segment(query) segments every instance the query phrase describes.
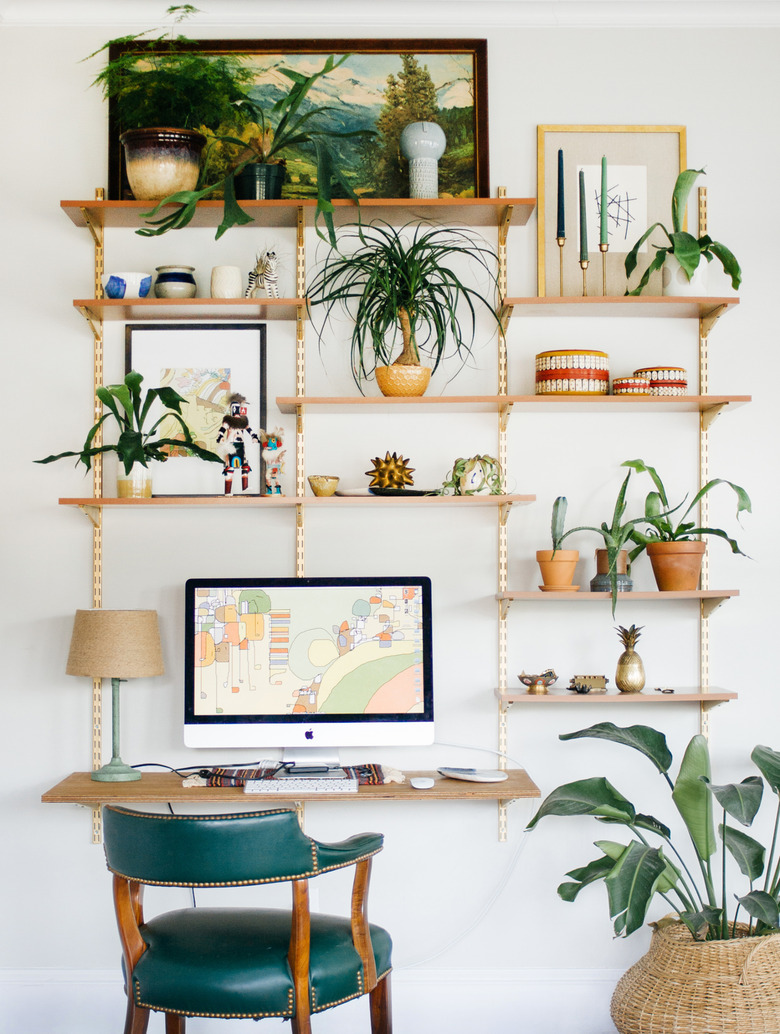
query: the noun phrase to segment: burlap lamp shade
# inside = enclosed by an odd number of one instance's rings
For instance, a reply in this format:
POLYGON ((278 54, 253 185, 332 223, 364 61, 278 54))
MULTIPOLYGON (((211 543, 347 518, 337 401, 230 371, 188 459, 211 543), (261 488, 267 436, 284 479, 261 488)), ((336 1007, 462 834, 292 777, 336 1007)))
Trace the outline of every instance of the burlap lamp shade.
POLYGON ((112 678, 112 761, 91 775, 93 779, 101 781, 127 781, 139 779, 141 774, 123 763, 119 755, 119 680, 162 675, 164 671, 157 614, 154 610, 110 610, 95 609, 76 611, 69 655, 66 667, 66 674, 96 678, 112 678))

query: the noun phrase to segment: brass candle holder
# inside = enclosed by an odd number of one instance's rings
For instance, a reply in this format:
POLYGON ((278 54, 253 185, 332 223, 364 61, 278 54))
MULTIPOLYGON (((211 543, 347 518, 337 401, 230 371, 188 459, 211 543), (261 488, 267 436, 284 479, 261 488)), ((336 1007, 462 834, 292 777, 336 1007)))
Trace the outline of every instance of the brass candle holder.
POLYGON ((600 243, 599 248, 602 258, 602 295, 607 296, 607 276, 606 259, 609 245, 606 243, 600 243))
POLYGON ((563 284, 563 251, 566 241, 565 236, 560 236, 556 238, 559 249, 559 293, 562 298, 564 293, 563 284))
POLYGON ((587 269, 590 262, 586 259, 581 259, 579 263, 582 270, 583 283, 582 294, 583 297, 587 297, 587 269))

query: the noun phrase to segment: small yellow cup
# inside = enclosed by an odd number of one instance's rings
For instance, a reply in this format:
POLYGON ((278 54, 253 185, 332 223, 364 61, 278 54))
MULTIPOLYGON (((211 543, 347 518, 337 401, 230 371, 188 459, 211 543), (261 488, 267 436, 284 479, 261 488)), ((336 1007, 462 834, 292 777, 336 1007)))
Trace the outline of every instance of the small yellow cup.
POLYGON ((315 496, 323 497, 332 496, 335 492, 339 483, 339 477, 331 475, 309 475, 308 481, 315 496))

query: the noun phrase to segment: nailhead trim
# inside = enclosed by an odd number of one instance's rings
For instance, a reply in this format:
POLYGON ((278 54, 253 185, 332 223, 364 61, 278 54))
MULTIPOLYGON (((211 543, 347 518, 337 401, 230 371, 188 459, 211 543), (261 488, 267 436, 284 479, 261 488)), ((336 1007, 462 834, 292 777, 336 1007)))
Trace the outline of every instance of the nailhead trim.
MULTIPOLYGON (((259 885, 311 878, 326 872, 348 867, 374 856, 382 850, 381 846, 374 850, 343 862, 321 867, 317 865, 316 843, 311 837, 306 837, 310 844, 312 859, 312 868, 307 872, 291 875, 233 881, 186 883, 179 881, 156 881, 138 878, 113 868, 107 864, 107 869, 116 875, 134 882, 152 886, 189 886, 202 888, 259 885)), ((169 815, 153 813, 144 813, 118 807, 115 810, 123 814, 172 821, 214 821, 238 817, 257 817, 270 814, 287 814, 295 809, 284 808, 214 815, 169 815)))
POLYGON ((260 1018, 278 1016, 288 1018, 294 1016, 294 993, 292 989, 288 990, 288 1004, 287 1011, 279 1012, 232 1013, 228 1014, 205 1012, 195 1012, 184 1009, 167 1009, 143 1002, 140 997, 140 992, 137 981, 134 981, 134 998, 137 1006, 175 1015, 198 1016, 213 1018, 260 1018))

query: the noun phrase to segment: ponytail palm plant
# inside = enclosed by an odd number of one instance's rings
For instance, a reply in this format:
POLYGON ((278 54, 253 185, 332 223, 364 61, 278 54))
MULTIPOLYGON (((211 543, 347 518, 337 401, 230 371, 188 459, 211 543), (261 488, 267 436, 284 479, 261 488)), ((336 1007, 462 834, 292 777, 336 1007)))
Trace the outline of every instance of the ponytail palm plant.
POLYGON ((476 331, 478 309, 484 308, 500 330, 496 307, 497 278, 495 254, 483 239, 471 231, 416 223, 397 228, 380 221, 345 229, 340 236, 338 249, 329 252, 307 291, 310 305, 325 305, 324 327, 334 308, 342 307, 354 322, 351 343, 351 367, 354 380, 362 392, 362 383, 371 377, 378 366, 420 366, 423 354, 432 360, 434 372, 449 351, 465 361, 470 354, 476 331), (488 279, 489 291, 484 294, 464 281, 451 265, 460 263, 478 267, 476 271, 488 279))

